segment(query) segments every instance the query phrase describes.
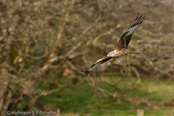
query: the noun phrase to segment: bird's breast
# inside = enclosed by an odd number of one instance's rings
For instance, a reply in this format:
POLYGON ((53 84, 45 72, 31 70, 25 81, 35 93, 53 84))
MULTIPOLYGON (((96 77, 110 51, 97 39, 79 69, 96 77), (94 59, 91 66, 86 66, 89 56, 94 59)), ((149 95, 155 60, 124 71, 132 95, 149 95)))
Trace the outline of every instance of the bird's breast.
POLYGON ((127 54, 128 52, 128 50, 127 49, 124 49, 120 50, 115 50, 115 54, 118 56, 127 54))

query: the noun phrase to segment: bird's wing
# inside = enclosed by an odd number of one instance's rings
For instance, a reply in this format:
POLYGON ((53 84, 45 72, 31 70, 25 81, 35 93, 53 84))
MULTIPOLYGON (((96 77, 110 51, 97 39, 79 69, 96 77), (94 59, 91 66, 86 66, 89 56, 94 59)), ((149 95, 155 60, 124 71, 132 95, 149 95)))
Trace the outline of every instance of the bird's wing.
POLYGON ((99 65, 104 63, 111 59, 111 57, 104 57, 106 58, 102 58, 98 60, 85 71, 82 71, 84 75, 83 76, 85 77, 95 68, 99 65))
POLYGON ((137 28, 146 18, 144 15, 139 15, 141 16, 137 16, 135 20, 131 21, 130 25, 126 31, 121 37, 118 43, 117 48, 119 50, 123 48, 128 48, 128 45, 134 32, 137 28))

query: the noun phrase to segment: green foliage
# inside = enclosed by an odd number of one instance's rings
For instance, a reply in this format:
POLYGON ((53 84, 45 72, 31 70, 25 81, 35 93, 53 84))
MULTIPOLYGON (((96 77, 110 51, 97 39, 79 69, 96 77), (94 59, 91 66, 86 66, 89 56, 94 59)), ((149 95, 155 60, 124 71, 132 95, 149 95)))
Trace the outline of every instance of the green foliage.
MULTIPOLYGON (((137 84, 136 82, 136 78, 117 77, 114 79, 118 80, 119 84, 118 87, 122 92, 125 91, 128 97, 137 97, 141 98, 148 99, 152 105, 153 106, 146 107, 148 106, 140 106, 121 98, 111 98, 108 96, 106 96, 99 92, 94 88, 88 85, 83 83, 84 84, 73 85, 63 90, 62 90, 58 93, 54 93, 50 95, 42 97, 39 101, 40 104, 47 105, 52 109, 57 110, 54 108, 60 108, 61 113, 62 115, 69 114, 90 114, 93 116, 135 116, 136 114, 136 110, 139 109, 144 109, 144 116, 155 116, 174 115, 174 110, 168 108, 164 106, 165 107, 160 107, 159 104, 164 101, 172 100, 173 98, 174 93, 169 92, 174 89, 174 84, 173 86, 171 82, 166 81, 162 83, 161 80, 149 79, 148 80, 144 79, 143 79, 141 84, 137 84), (154 108, 157 107, 158 105, 158 108, 154 108)), ((104 84, 99 87, 102 87, 110 92, 114 92, 114 89, 111 87, 103 87, 104 84)), ((105 77, 108 81, 112 82, 111 77, 105 77)))

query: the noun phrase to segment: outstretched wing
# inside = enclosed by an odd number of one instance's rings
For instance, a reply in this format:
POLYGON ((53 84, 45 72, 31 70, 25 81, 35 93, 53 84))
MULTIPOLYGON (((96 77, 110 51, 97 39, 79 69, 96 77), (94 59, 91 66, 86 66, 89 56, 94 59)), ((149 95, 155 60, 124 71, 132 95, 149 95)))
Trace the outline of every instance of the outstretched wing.
POLYGON ((139 16, 137 16, 135 20, 131 21, 130 25, 126 31, 121 37, 118 43, 117 48, 119 50, 123 48, 128 48, 128 45, 134 32, 137 28, 146 18, 143 14, 139 16))
POLYGON ((106 58, 102 58, 98 60, 85 71, 82 71, 84 75, 85 78, 94 68, 95 68, 99 65, 104 63, 111 59, 113 57, 104 57, 106 58))

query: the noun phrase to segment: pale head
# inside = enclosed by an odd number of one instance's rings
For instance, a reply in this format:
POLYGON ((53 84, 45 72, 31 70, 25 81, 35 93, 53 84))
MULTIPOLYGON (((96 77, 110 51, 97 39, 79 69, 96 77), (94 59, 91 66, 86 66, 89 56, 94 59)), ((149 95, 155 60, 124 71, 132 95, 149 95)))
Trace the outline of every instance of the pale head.
POLYGON ((115 51, 112 51, 108 53, 107 56, 108 57, 115 57, 116 55, 115 51))

